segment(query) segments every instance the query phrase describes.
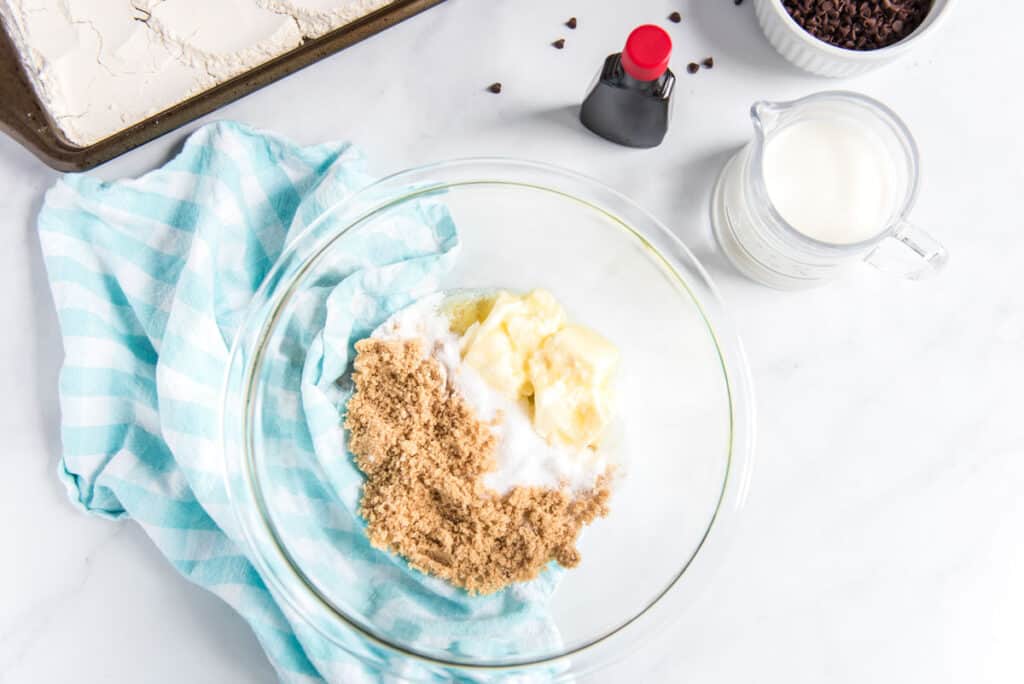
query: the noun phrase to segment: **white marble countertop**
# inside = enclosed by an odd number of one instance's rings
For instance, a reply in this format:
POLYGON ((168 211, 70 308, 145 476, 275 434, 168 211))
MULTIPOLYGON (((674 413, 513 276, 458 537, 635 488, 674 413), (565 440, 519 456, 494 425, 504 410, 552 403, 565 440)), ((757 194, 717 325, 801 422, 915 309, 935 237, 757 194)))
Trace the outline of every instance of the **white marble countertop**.
MULTIPOLYGON (((663 646, 642 651, 624 665, 586 681, 704 682, 1024 682, 1024 397, 1024 224, 1019 199, 1024 191, 1024 135, 1021 131, 1024 4, 1008 0, 960 2, 944 32, 898 65, 841 83, 803 75, 779 58, 759 33, 749 1, 736 8, 731 0, 647 0, 625 3, 453 0, 236 103, 214 115, 239 119, 309 142, 348 137, 366 149, 378 174, 442 158, 490 154, 530 157, 578 169, 622 190, 663 220, 702 258, 728 301, 744 337, 758 393, 759 437, 756 472, 747 506, 713 587, 676 625, 663 646), (859 90, 889 103, 914 130, 923 155, 924 182, 913 218, 946 244, 953 256, 947 273, 927 283, 899 282, 873 272, 817 291, 784 295, 739 278, 722 260, 710 235, 706 208, 713 178, 726 156, 750 135, 747 108, 754 99, 785 99, 832 87, 859 90), (618 50, 631 24, 660 20, 676 38, 677 103, 672 130, 661 148, 636 152, 605 143, 577 125, 574 109, 605 54, 618 50), (688 76, 685 63, 714 55, 716 68, 688 76), (677 8, 685 18, 677 27, 662 19, 677 8), (506 87, 498 97, 483 90, 495 79, 506 87), (581 25, 571 32, 560 23, 575 13, 581 25), (562 52, 547 45, 560 36, 568 39, 562 52)), ((57 176, 12 142, 0 141, 0 220, 7 247, 0 251, 0 288, 9 303, 0 309, 0 415, 7 467, 0 481, 0 682, 270 682, 275 677, 248 629, 224 604, 180 578, 135 525, 88 518, 71 509, 53 472, 60 447, 56 385, 62 350, 33 222, 43 194, 57 176)), ((164 161, 197 122, 97 170, 106 178, 138 174, 164 161)))

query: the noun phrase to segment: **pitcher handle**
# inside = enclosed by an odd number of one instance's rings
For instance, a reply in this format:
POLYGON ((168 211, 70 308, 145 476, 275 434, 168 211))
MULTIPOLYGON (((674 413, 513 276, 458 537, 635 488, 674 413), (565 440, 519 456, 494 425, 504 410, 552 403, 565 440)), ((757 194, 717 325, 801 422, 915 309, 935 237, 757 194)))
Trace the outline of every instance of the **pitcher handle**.
POLYGON ((891 236, 868 255, 866 261, 880 270, 899 275, 912 280, 920 280, 933 276, 945 267, 948 261, 948 253, 944 246, 923 230, 906 221, 900 221, 891 236), (884 249, 885 242, 895 241, 901 246, 899 255, 892 254, 893 250, 884 249))

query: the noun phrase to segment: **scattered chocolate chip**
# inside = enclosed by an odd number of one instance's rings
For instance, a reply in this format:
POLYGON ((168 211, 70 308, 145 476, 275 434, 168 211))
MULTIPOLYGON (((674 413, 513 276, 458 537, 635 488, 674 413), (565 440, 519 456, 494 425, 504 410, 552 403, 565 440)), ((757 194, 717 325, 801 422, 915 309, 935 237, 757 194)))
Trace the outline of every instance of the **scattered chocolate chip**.
POLYGON ((702 62, 702 66, 705 68, 710 69, 714 67, 714 61, 712 57, 706 57, 702 62))
POLYGON ((692 62, 687 65, 687 69, 688 73, 693 74, 697 73, 700 68, 700 65, 694 62, 692 62))
POLYGON ((673 11, 668 17, 669 20, 674 23, 680 23, 682 19, 681 14, 677 11, 673 11))
POLYGON ((498 94, 502 92, 502 85, 500 82, 496 82, 492 84, 486 89, 491 93, 498 94))
POLYGON ((933 0, 881 0, 870 2, 863 0, 782 0, 783 6, 794 20, 814 37, 839 47, 854 50, 872 50, 882 48, 898 42, 913 33, 923 21, 932 7, 933 0))
POLYGON ((742 4, 743 2, 743 0, 734 0, 734 5, 738 6, 742 4))
POLYGON ((575 17, 571 17, 565 24, 568 28, 572 29, 576 29, 578 24, 577 23, 577 18, 575 17))
POLYGON ((559 38, 552 43, 552 46, 560 50, 564 48, 566 40, 562 38, 559 38))

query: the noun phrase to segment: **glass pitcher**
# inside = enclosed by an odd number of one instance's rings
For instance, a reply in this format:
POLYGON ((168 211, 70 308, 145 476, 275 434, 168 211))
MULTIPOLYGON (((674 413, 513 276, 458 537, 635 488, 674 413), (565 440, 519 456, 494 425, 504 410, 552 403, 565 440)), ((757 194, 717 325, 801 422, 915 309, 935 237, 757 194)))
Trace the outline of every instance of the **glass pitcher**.
POLYGON ((947 251, 930 236, 905 220, 917 193, 919 160, 915 142, 903 122, 883 104, 857 93, 836 91, 819 93, 787 103, 757 102, 750 108, 756 137, 725 164, 714 190, 711 205, 711 221, 720 247, 742 273, 761 283, 784 290, 818 286, 840 276, 862 261, 913 280, 923 278, 941 269, 947 261, 947 251), (886 186, 894 194, 891 209, 885 209, 885 219, 879 222, 877 231, 855 241, 832 242, 814 237, 788 223, 770 197, 765 174, 765 151, 779 133, 798 123, 834 124, 838 120, 861 128, 878 147, 893 172, 886 186))

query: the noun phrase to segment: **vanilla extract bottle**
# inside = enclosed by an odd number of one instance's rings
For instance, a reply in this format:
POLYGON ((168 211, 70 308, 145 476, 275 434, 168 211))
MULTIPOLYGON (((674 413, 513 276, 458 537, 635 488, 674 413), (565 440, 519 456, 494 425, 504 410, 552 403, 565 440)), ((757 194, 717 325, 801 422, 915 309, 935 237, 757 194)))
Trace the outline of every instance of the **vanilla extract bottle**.
POLYGON ((657 25, 642 25, 633 30, 628 37, 623 51, 608 56, 596 81, 583 103, 580 113, 581 122, 591 131, 609 140, 629 147, 650 148, 660 144, 667 132, 671 113, 671 98, 676 78, 668 66, 672 45, 669 35, 657 25))

